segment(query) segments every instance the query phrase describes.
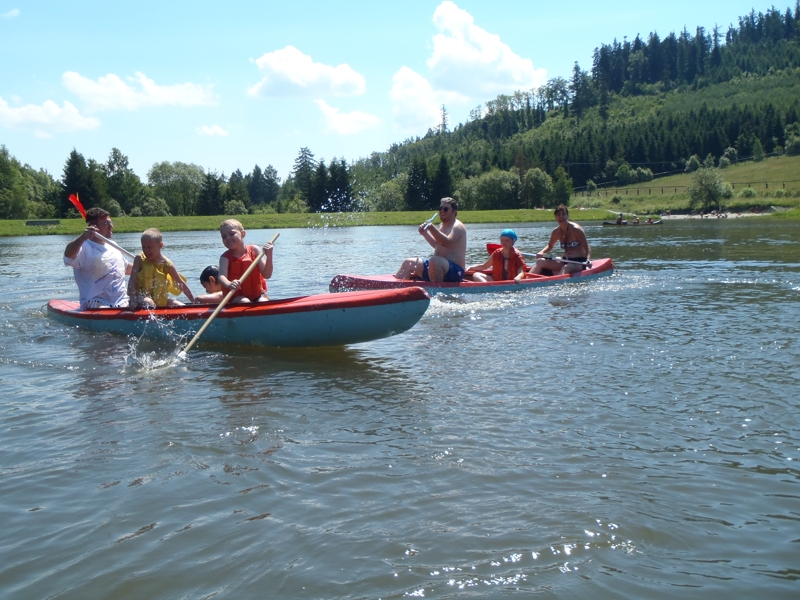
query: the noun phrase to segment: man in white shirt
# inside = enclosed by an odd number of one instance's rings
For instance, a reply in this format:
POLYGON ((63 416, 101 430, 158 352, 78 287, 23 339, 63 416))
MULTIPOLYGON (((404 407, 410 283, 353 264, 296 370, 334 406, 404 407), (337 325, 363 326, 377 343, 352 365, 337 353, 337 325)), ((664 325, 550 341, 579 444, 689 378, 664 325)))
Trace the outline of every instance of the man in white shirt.
POLYGON ((94 235, 97 234, 110 239, 113 232, 113 223, 108 212, 100 208, 96 207, 88 210, 86 214, 87 227, 81 235, 66 246, 64 254, 64 264, 73 268, 74 276, 80 292, 80 304, 82 309, 106 307, 127 307, 129 301, 125 276, 130 273, 131 266, 119 251, 94 235))

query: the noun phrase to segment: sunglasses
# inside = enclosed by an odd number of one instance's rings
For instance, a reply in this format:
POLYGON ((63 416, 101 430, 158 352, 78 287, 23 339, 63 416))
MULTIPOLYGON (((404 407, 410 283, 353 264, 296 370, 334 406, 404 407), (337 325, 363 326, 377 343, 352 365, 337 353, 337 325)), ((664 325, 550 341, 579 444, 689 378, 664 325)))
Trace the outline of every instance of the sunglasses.
POLYGON ((449 212, 450 208, 449 206, 440 206, 439 208, 439 212, 445 212, 445 213, 449 212))

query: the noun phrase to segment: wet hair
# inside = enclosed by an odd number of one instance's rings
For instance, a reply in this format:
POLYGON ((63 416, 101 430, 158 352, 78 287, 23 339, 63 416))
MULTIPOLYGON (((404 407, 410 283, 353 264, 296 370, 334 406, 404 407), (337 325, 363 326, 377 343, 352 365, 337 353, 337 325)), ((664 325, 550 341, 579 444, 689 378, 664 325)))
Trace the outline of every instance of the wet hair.
POLYGON ((220 226, 220 230, 226 225, 230 226, 239 231, 244 231, 243 224, 242 226, 241 222, 235 219, 229 219, 222 222, 220 226))
POLYGON ((208 265, 202 272, 200 276, 200 283, 210 282, 210 277, 214 277, 219 282, 219 271, 217 266, 213 265, 208 265))
POLYGON ((159 242, 159 243, 163 241, 162 234, 160 230, 156 228, 149 228, 142 233, 141 238, 143 240, 147 239, 152 240, 159 242))
POLYGON ((554 215, 557 215, 560 211, 564 211, 567 217, 569 216, 569 210, 566 205, 562 204, 560 204, 554 211, 554 215))
POLYGON ((92 223, 110 216, 109 212, 99 207, 94 207, 87 210, 85 219, 87 223, 92 223))
POLYGON ((445 197, 440 200, 440 205, 446 203, 450 205, 453 210, 457 212, 458 210, 458 201, 455 199, 451 197, 445 197))

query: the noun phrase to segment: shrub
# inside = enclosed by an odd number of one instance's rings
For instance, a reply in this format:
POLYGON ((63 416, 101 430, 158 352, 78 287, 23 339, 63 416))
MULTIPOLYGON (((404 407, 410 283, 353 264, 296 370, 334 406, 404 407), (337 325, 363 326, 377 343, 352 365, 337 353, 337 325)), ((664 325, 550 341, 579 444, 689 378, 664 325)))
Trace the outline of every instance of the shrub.
POLYGON ((701 164, 698 155, 693 155, 685 162, 685 172, 694 172, 698 170, 701 166, 701 164))
POLYGON ((724 169, 731 165, 731 161, 725 156, 721 156, 723 157, 720 157, 718 165, 720 169, 724 169))
POLYGON ((242 215, 248 214, 248 210, 244 203, 241 200, 236 199, 232 200, 224 202, 224 214, 229 216, 242 215))
POLYGON ((699 209, 704 211, 716 208, 720 205, 721 200, 726 191, 725 184, 726 184, 716 168, 702 168, 697 170, 688 189, 690 198, 689 203, 689 208, 693 211, 699 209))
POLYGON ((749 187, 742 190, 739 195, 742 198, 755 198, 757 195, 755 191, 750 187, 749 187))

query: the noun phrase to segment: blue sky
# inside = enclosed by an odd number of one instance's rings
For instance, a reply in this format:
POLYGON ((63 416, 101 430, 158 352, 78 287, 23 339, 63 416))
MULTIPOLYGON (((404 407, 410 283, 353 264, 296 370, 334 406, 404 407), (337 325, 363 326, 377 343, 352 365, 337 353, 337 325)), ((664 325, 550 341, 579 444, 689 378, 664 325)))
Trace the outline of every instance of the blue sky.
POLYGON ((154 163, 166 160, 187 162, 227 174, 239 167, 246 174, 256 165, 273 165, 285 179, 301 146, 309 147, 317 159, 344 158, 350 162, 427 131, 438 122, 440 105, 446 105, 451 125, 465 121, 472 109, 499 94, 537 87, 553 77, 569 77, 575 60, 589 70, 593 50, 600 44, 657 31, 662 38, 671 31, 719 26, 723 32, 742 14, 769 9, 743 0, 614 4, 576 0, 570 3, 508 0, 504 2, 406 0, 402 3, 354 1, 346 2, 198 1, 76 2, 0 0, 0 142, 21 161, 59 177, 71 149, 104 163, 114 146, 123 152, 143 181, 154 163))

